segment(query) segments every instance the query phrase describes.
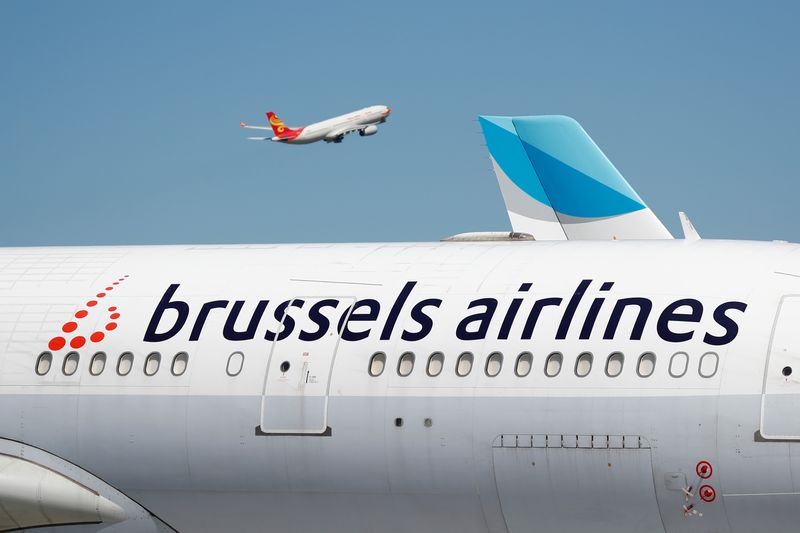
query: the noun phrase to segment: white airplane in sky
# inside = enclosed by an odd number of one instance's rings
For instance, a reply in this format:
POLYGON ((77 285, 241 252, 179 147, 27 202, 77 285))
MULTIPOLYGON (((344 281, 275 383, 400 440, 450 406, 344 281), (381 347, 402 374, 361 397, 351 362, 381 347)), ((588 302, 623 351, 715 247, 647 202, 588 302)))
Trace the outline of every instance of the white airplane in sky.
POLYGON ((285 125, 280 118, 271 111, 266 113, 270 127, 254 126, 241 122, 240 126, 247 129, 262 130, 272 130, 275 135, 271 137, 248 137, 249 140, 263 141, 267 140, 289 144, 307 144, 322 140, 329 142, 338 143, 342 141, 345 135, 357 131, 360 136, 368 136, 377 133, 378 125, 386 121, 391 112, 390 108, 384 105, 377 105, 368 107, 303 127, 291 128, 285 125))
POLYGON ((685 239, 672 239, 620 174, 610 172, 593 143, 570 153, 585 133, 563 117, 491 117, 515 128, 486 139, 493 159, 520 192, 514 207, 541 240, 523 232, 462 234, 434 243, 0 248, 0 530, 85 523, 80 530, 112 533, 181 531, 410 532, 784 533, 797 531, 800 516, 800 360, 800 246, 788 243, 702 240, 684 217, 685 239), (574 188, 560 187, 557 169, 574 188))

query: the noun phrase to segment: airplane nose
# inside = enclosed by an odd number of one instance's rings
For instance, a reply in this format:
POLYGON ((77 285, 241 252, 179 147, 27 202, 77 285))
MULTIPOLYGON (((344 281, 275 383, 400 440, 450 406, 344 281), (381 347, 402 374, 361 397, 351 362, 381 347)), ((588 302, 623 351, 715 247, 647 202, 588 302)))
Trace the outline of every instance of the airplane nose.
POLYGON ((391 114, 391 108, 388 107, 388 106, 386 107, 385 116, 387 116, 391 114))

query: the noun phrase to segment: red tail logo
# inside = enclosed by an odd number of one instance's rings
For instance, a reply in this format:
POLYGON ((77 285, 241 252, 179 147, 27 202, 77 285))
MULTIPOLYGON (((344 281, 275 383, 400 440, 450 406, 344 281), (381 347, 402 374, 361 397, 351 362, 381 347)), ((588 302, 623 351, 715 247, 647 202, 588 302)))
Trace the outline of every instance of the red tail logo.
POLYGON ((293 139, 296 137, 302 132, 302 128, 298 129, 292 129, 287 127, 279 117, 270 111, 266 113, 269 122, 276 136, 283 139, 293 139))

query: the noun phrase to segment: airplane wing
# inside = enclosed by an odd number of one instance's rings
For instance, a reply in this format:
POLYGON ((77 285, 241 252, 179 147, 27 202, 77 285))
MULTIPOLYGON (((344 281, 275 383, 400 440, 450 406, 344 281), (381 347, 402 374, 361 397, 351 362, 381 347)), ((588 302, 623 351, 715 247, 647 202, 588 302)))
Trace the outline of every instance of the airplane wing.
POLYGON ((271 131, 272 129, 269 127, 255 126, 249 125, 243 122, 240 122, 240 127, 247 129, 262 130, 267 130, 271 131))
POLYGON ((332 131, 325 136, 326 140, 332 140, 343 136, 356 131, 363 129, 367 127, 372 124, 360 124, 332 131))
POLYGON ((672 239, 670 233, 576 121, 564 116, 500 117, 482 115, 479 119, 514 232, 530 233, 538 240, 672 239))

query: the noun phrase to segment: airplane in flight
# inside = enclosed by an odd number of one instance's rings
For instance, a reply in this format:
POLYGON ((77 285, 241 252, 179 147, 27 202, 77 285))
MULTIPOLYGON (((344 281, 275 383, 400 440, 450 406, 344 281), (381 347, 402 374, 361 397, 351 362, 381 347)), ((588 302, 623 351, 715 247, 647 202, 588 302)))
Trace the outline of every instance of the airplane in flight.
POLYGON ((460 234, 437 242, 409 243, 50 247, 0 248, 0 531, 82 524, 80 530, 109 532, 224 531, 428 532, 781 533, 797 531, 800 514, 800 288, 800 246, 790 243, 706 240, 682 217, 686 238, 674 239, 575 122, 565 117, 481 117, 490 153, 513 195, 513 232, 460 234))
POLYGON ((280 118, 271 111, 265 114, 271 127, 255 126, 240 122, 242 128, 258 130, 273 130, 274 136, 268 137, 248 137, 248 140, 264 141, 268 140, 288 144, 308 144, 322 140, 326 142, 340 143, 346 135, 357 131, 360 136, 369 136, 377 133, 379 124, 385 123, 392 110, 387 105, 375 105, 302 127, 292 128, 286 126, 280 118))

